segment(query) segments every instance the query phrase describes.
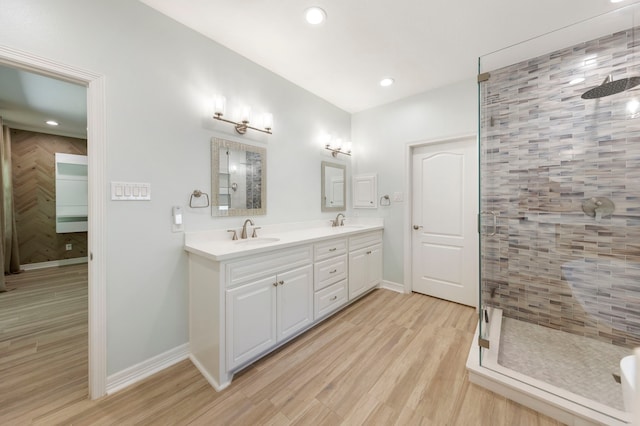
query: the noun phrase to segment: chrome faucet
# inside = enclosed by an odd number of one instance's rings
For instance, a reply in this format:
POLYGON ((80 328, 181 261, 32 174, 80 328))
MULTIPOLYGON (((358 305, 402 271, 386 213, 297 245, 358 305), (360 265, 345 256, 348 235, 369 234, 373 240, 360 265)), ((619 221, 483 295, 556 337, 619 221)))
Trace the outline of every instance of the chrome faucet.
POLYGON ((344 214, 340 213, 339 212, 334 221, 332 221, 332 227, 344 226, 344 221, 345 217, 344 214), (342 216, 342 218, 340 221, 340 216, 342 216))
POLYGON ((254 224, 254 222, 250 219, 246 219, 243 225, 242 231, 241 234, 241 239, 246 239, 248 238, 247 233, 247 224, 250 223, 252 227, 254 224))

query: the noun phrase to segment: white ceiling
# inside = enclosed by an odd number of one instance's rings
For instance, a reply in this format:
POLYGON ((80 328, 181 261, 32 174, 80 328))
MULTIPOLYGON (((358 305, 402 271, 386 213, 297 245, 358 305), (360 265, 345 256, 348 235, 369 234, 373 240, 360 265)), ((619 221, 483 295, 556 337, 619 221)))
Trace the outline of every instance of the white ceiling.
POLYGON ((5 125, 14 128, 81 138, 86 138, 87 119, 86 108, 86 88, 78 85, 5 66, 0 66, 0 115, 5 125), (44 123, 48 120, 56 120, 60 126, 52 127, 44 123))
MULTIPOLYGON (((357 112, 475 76, 479 56, 626 5, 640 3, 629 1, 613 5, 607 0, 540 0, 533 2, 506 0, 464 0, 458 1, 398 0, 394 2, 377 0, 140 0, 148 5, 220 43, 348 112, 357 112), (321 27, 313 28, 304 22, 303 11, 314 4, 326 9, 328 19, 321 27), (377 84, 385 76, 394 77, 397 83, 384 89, 377 84)), ((86 138, 86 88, 73 84, 0 65, 0 114, 6 124, 18 128, 75 137, 86 138), (61 125, 55 128, 43 124, 48 119, 58 120, 61 125)), ((585 34, 585 40, 595 38, 585 34)))
POLYGON ((620 7, 633 1, 611 4, 609 0, 443 0, 316 0, 140 0, 148 5, 341 108, 353 113, 475 76, 477 72, 477 60, 480 56, 620 7), (309 6, 320 6, 327 12, 327 21, 319 27, 311 27, 303 20, 303 13, 309 6), (385 76, 393 77, 397 83, 384 89, 377 84, 385 76))

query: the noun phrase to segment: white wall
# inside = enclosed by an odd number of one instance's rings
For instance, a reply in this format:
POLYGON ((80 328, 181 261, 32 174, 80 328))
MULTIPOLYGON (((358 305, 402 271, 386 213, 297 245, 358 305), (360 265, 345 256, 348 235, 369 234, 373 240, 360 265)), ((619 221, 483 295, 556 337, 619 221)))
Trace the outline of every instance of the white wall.
POLYGON ((350 115, 138 2, 129 0, 3 0, 0 6, 0 44, 106 75, 107 181, 151 182, 151 202, 107 202, 107 287, 108 375, 112 374, 178 346, 188 341, 187 306, 187 257, 182 248, 183 234, 170 232, 171 206, 185 206, 185 227, 187 231, 240 226, 243 218, 212 218, 208 209, 190 210, 186 208, 190 194, 195 188, 210 193, 210 138, 215 136, 247 143, 266 144, 268 151, 268 214, 255 219, 257 225, 333 217, 320 213, 320 162, 328 158, 316 139, 324 131, 348 138, 350 131, 350 115), (216 92, 226 96, 228 109, 237 104, 248 103, 257 111, 271 111, 274 116, 274 134, 270 136, 250 132, 243 136, 236 135, 231 125, 217 122, 205 116, 205 101, 216 92))
POLYGON ((375 210, 363 209, 354 209, 352 214, 363 216, 381 216, 385 219, 384 242, 384 279, 395 283, 406 284, 403 270, 404 256, 404 232, 411 224, 405 223, 404 216, 405 207, 409 205, 411 194, 405 192, 405 179, 407 167, 405 160, 407 144, 422 141, 432 141, 477 133, 477 86, 475 80, 469 80, 440 88, 396 102, 352 115, 352 139, 354 148, 353 173, 378 173, 378 197, 387 194, 393 198, 393 192, 404 192, 404 201, 400 203, 394 202, 388 207, 379 207, 375 210))

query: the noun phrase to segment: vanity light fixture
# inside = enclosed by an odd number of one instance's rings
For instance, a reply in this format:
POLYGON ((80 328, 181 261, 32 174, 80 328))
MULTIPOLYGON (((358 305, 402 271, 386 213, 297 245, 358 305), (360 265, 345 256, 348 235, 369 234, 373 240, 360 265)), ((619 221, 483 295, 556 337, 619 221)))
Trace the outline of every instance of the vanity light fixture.
POLYGON ((245 134, 248 128, 249 129, 269 134, 272 134, 273 116, 271 113, 263 113, 263 128, 254 127, 249 125, 251 117, 251 110, 248 106, 242 108, 241 113, 240 122, 230 120, 223 118, 226 107, 226 98, 219 96, 214 99, 214 119, 235 125, 235 130, 240 134, 245 134))
POLYGON ((351 142, 347 142, 344 146, 341 139, 337 139, 336 141, 332 143, 330 142, 325 144, 325 149, 331 151, 331 155, 335 158, 339 154, 343 154, 351 157, 352 146, 351 142))

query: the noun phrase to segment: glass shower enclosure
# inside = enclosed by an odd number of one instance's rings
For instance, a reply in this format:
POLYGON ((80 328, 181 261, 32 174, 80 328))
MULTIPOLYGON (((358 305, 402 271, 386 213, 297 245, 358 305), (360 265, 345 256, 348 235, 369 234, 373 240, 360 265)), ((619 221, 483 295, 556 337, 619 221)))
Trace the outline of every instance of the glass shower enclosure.
POLYGON ((480 364, 484 367, 548 393, 552 399, 598 413, 605 423, 624 424, 628 419, 619 382, 619 361, 640 345, 640 27, 640 7, 639 3, 479 58, 480 228, 480 364))

